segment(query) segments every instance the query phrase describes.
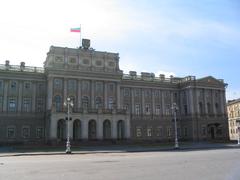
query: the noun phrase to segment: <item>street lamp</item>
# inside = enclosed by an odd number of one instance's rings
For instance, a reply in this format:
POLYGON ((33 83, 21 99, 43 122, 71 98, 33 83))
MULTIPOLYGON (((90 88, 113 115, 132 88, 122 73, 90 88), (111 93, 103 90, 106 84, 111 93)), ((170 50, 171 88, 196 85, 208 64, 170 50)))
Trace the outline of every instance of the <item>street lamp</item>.
POLYGON ((174 116, 174 121, 175 135, 175 149, 178 149, 179 148, 178 139, 177 124, 177 116, 176 118, 177 114, 176 115, 178 108, 176 103, 173 103, 171 108, 174 116))
POLYGON ((237 119, 236 121, 238 134, 238 143, 236 144, 240 145, 240 119, 237 119))
POLYGON ((67 137, 66 148, 66 152, 67 154, 71 154, 71 151, 70 146, 71 148, 70 141, 69 127, 70 115, 70 105, 72 109, 73 105, 73 103, 71 99, 68 97, 66 102, 64 102, 64 106, 67 106, 67 137))

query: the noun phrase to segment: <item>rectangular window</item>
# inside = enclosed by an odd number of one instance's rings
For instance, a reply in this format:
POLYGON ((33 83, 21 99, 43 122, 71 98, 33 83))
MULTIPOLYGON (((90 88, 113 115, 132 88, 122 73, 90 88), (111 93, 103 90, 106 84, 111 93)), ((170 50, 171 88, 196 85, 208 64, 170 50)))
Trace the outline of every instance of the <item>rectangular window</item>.
POLYGON ((178 137, 181 137, 181 128, 178 127, 177 129, 177 133, 178 137))
POLYGON ((29 126, 26 126, 22 127, 22 137, 25 138, 29 138, 30 136, 30 127, 29 126))
POLYGON ((124 96, 130 96, 130 90, 128 88, 124 88, 124 96))
POLYGON ((137 127, 136 130, 136 137, 142 137, 142 128, 141 127, 137 127))
POLYGON ((135 96, 138 97, 140 96, 140 89, 135 89, 135 96))
POLYGON ((108 100, 108 107, 109 109, 113 109, 113 97, 109 97, 108 100))
POLYGON ((44 104, 43 98, 37 98, 36 105, 36 111, 39 112, 43 112, 44 104))
POLYGON ((30 82, 24 82, 24 88, 25 90, 29 90, 31 87, 31 86, 30 82))
POLYGON ((188 110, 187 105, 184 105, 184 115, 187 115, 188 114, 188 110))
POLYGON ((155 107, 155 111, 156 115, 160 115, 160 105, 156 105, 155 107))
POLYGON ((3 109, 3 98, 4 97, 0 96, 0 113, 3 109))
POLYGON ((156 130, 156 136, 158 137, 162 137, 163 135, 163 128, 161 127, 157 127, 156 130))
POLYGON ((136 115, 140 115, 140 104, 136 104, 135 107, 135 111, 136 115))
POLYGON ((24 98, 23 101, 23 112, 30 112, 31 110, 31 99, 29 98, 24 98))
POLYGON ((186 126, 184 129, 184 136, 187 137, 188 135, 188 130, 186 126))
POLYGON ((42 127, 38 127, 37 129, 36 127, 36 137, 39 138, 43 138, 44 136, 44 132, 42 127))
POLYGON ((83 81, 82 84, 82 90, 85 92, 89 91, 90 87, 89 89, 89 82, 87 81, 83 81))
POLYGON ((152 137, 152 128, 147 128, 147 135, 148 137, 152 137))
POLYGON ((61 89, 62 87, 62 79, 54 79, 54 88, 57 89, 61 89))
POLYGON ((126 103, 123 107, 124 110, 128 111, 129 107, 128 103, 127 105, 126 103))
POLYGON ((172 136, 172 131, 171 133, 172 129, 173 128, 169 127, 167 129, 167 136, 170 137, 172 136))
POLYGON ((113 92, 114 90, 114 83, 113 85, 112 83, 108 85, 108 88, 109 92, 113 92))
POLYGON ((170 104, 166 104, 165 107, 165 115, 171 115, 171 113, 170 104))
POLYGON ((206 127, 204 126, 202 126, 202 131, 201 129, 202 135, 202 136, 206 136, 206 127))
POLYGON ((76 80, 68 80, 68 90, 71 91, 76 91, 76 80))
POLYGON ((103 91, 103 83, 101 82, 96 82, 96 92, 98 93, 102 93, 103 91))
POLYGON ((10 138, 15 138, 15 127, 8 127, 7 130, 7 138, 12 139, 10 138))
POLYGON ((38 91, 40 92, 44 91, 44 87, 43 83, 39 83, 38 86, 38 91))
POLYGON ((149 97, 147 98, 151 97, 151 90, 146 90, 145 93, 145 97, 149 97))
POLYGON ((155 97, 160 97, 160 91, 156 90, 158 91, 155 91, 155 97))
POLYGON ((13 91, 16 91, 17 87, 17 82, 15 81, 11 81, 10 85, 10 89, 13 91))
POLYGON ((77 60, 76 57, 69 57, 69 64, 77 64, 77 60))
POLYGON ((9 98, 8 111, 11 112, 16 112, 16 106, 17 108, 16 99, 14 98, 9 98))
POLYGON ((145 107, 145 112, 148 116, 150 113, 150 104, 146 104, 145 107))
POLYGON ((4 81, 0 80, 0 91, 4 90, 3 89, 3 82, 4 81))

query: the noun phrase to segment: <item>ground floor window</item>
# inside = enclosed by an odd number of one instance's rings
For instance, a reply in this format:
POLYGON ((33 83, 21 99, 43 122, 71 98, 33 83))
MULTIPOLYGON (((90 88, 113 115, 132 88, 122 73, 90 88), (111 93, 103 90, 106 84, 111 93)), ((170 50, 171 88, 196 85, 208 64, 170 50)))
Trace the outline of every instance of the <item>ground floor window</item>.
POLYGON ((42 127, 37 127, 36 130, 36 137, 39 138, 43 138, 44 136, 44 131, 42 127))
POLYGON ((22 129, 22 137, 25 138, 29 138, 30 136, 30 127, 28 126, 23 126, 22 129))
POLYGON ((161 127, 157 127, 156 130, 156 136, 158 137, 162 137, 163 135, 163 128, 161 127))
POLYGON ((136 127, 136 137, 142 137, 142 128, 140 127, 136 127))
POLYGON ((15 138, 15 127, 8 127, 7 130, 7 138, 12 139, 10 138, 15 138))
POLYGON ((169 127, 167 129, 167 136, 170 137, 171 137, 172 133, 172 129, 173 128, 169 127))
POLYGON ((206 136, 206 126, 202 126, 201 128, 201 132, 202 136, 206 136))
POLYGON ((188 135, 188 130, 186 126, 184 129, 184 136, 187 137, 188 135))
POLYGON ((152 128, 150 127, 151 128, 147 128, 147 136, 150 137, 152 136, 152 128))

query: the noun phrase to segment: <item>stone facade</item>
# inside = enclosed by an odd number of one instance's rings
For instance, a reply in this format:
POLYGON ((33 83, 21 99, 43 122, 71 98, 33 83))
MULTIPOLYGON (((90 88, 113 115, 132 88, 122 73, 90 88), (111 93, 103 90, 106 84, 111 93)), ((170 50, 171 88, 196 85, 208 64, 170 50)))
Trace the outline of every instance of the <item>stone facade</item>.
POLYGON ((71 108, 70 136, 73 141, 88 140, 126 140, 140 141, 144 140, 165 141, 172 141, 174 137, 173 117, 171 107, 174 102, 178 104, 177 121, 180 140, 190 140, 194 141, 216 139, 228 139, 228 123, 226 114, 225 83, 221 80, 209 76, 197 80, 193 75, 182 78, 172 76, 168 78, 161 74, 158 78, 152 73, 143 72, 139 76, 134 70, 125 75, 119 68, 119 53, 100 52, 85 46, 78 49, 66 48, 51 46, 44 64, 44 68, 38 68, 28 67, 23 63, 19 66, 10 65, 8 61, 0 67, 0 142, 57 142, 64 141, 66 137, 66 116, 67 109, 63 104, 69 96, 75 105, 71 108))
POLYGON ((239 135, 238 132, 238 126, 240 125, 240 99, 235 99, 237 100, 228 101, 227 106, 228 115, 229 131, 230 140, 237 140, 239 135), (239 125, 238 124, 239 122, 239 125))

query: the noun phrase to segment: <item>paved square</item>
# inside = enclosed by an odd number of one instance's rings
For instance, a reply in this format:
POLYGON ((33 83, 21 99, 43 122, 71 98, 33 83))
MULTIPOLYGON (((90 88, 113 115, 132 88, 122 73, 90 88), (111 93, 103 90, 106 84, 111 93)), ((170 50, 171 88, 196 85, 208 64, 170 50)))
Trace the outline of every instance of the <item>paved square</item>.
POLYGON ((107 153, 89 154, 57 155, 43 155, 23 156, 1 157, 0 160, 0 180, 14 180, 18 179, 25 180, 38 180, 42 179, 71 180, 79 179, 84 180, 104 180, 108 179, 115 180, 131 180, 140 179, 144 180, 159 179, 168 179, 181 180, 192 179, 196 180, 200 179, 223 180, 240 180, 240 153, 239 149, 218 149, 220 150, 176 151, 129 153, 107 153))

